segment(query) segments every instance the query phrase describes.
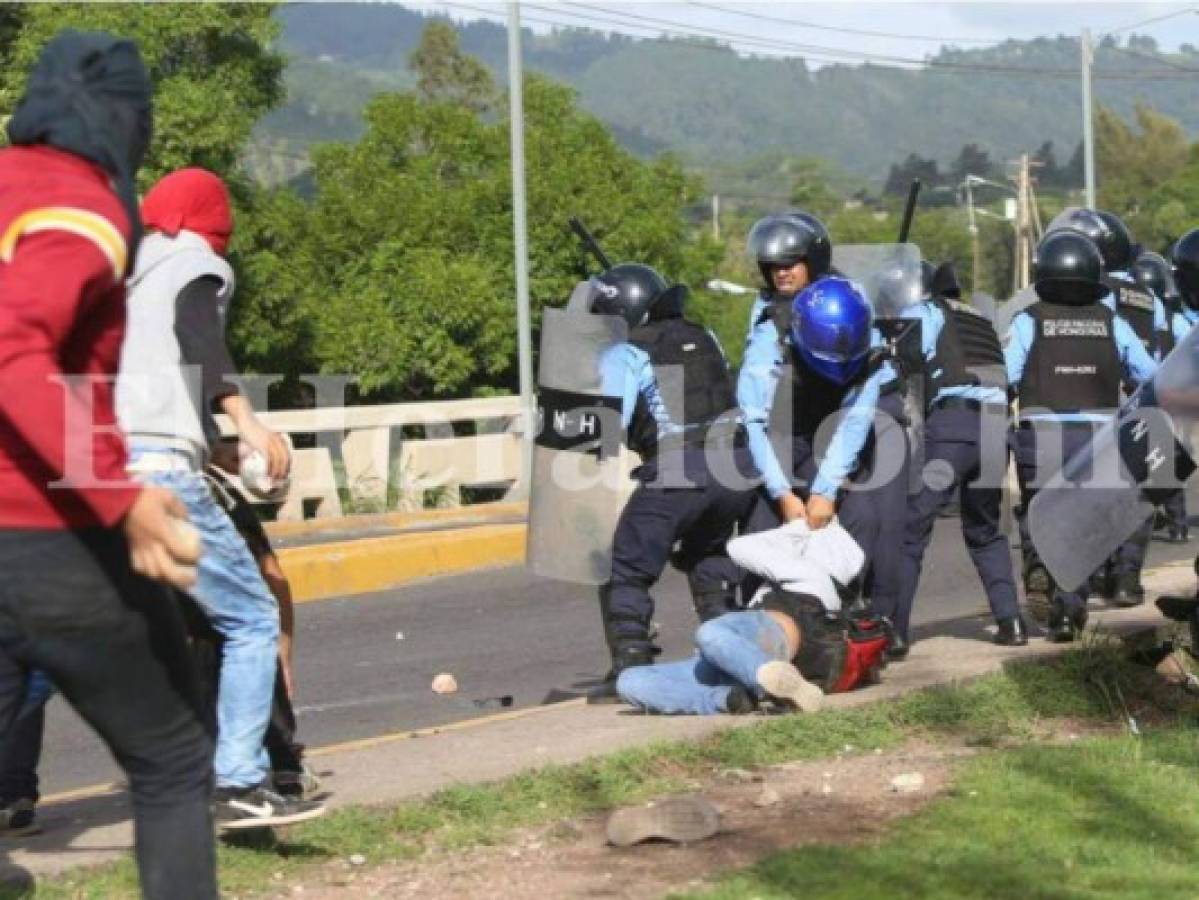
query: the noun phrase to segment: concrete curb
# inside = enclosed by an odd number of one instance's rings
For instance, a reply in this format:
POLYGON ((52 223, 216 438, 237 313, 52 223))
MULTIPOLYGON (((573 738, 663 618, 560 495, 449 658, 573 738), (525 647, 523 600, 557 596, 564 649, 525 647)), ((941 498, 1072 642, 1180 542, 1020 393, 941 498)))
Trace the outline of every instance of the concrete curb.
MULTIPOLYGON (((332 806, 395 804, 457 784, 493 781, 548 765, 560 765, 666 740, 696 740, 728 728, 743 727, 762 720, 754 716, 667 717, 639 715, 622 706, 587 706, 579 700, 546 706, 518 709, 443 726, 381 736, 312 750, 313 762, 333 796, 332 806)), ((126 794, 101 793, 103 786, 44 799, 39 818, 46 832, 23 840, 0 865, 0 879, 9 880, 33 873, 42 878, 82 865, 96 864, 123 856, 133 845, 126 794)), ((935 686, 969 680, 1001 670, 1006 665, 1059 655, 1074 645, 1054 645, 1037 637, 1025 648, 1004 648, 973 638, 938 636, 917 641, 907 662, 889 667, 881 685, 828 698, 827 708, 860 706, 935 686)), ((1164 622, 1152 603, 1132 610, 1096 610, 1091 620, 1112 633, 1128 633, 1164 622)), ((1162 566, 1144 574, 1148 596, 1193 591, 1196 579, 1189 562, 1162 566)))
POLYGON ((526 528, 524 524, 485 525, 427 533, 411 533, 281 549, 277 551, 282 566, 290 582, 295 602, 306 602, 384 590, 419 578, 459 573, 483 568, 517 564, 525 559, 526 528))

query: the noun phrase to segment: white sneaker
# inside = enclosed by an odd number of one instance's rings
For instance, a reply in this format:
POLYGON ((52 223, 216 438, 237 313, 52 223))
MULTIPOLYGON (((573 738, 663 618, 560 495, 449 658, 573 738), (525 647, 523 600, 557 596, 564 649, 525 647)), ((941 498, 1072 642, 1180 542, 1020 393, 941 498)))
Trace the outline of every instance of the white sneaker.
POLYGON ((773 699, 793 706, 806 713, 815 712, 821 708, 824 696, 823 691, 817 686, 806 680, 793 664, 780 660, 774 660, 763 664, 756 670, 755 677, 760 687, 773 699))

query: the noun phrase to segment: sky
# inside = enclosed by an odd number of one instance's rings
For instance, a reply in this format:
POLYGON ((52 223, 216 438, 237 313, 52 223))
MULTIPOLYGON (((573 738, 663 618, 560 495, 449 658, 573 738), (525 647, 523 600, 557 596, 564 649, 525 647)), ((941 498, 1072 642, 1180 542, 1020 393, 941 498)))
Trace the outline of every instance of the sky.
MULTIPOLYGON (((735 0, 707 0, 694 2, 649 0, 521 0, 522 23, 538 32, 566 24, 653 38, 663 32, 686 33, 723 40, 748 53, 803 56, 814 64, 834 61, 851 63, 865 55, 901 60, 920 60, 948 44, 967 49, 1015 38, 1076 34, 1087 26, 1095 37, 1111 32, 1123 40, 1133 33, 1154 37, 1163 50, 1174 50, 1186 42, 1199 47, 1199 3, 1050 2, 856 2, 849 0, 827 2, 739 2, 735 0)), ((426 0, 403 3, 411 8, 449 13, 455 19, 505 19, 507 4, 485 0, 426 0)))

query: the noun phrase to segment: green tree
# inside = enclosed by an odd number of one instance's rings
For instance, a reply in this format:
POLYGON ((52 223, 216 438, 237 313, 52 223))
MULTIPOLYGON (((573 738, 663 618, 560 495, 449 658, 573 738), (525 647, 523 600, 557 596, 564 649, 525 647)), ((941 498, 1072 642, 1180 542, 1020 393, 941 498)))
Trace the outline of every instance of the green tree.
POLYGON ((281 99, 282 57, 268 49, 278 30, 271 14, 275 4, 193 3, 33 3, 5 7, 5 16, 0 19, 0 39, 10 38, 3 48, 5 66, 0 74, 0 108, 11 110, 24 89, 26 75, 45 43, 63 28, 107 31, 136 40, 154 83, 154 139, 139 181, 145 186, 164 173, 183 166, 200 165, 230 176, 257 120, 281 99))
POLYGON ((1135 111, 1135 129, 1109 109, 1101 107, 1096 120, 1095 134, 1096 160, 1100 206, 1127 218, 1134 228, 1145 223, 1144 204, 1157 186, 1178 174, 1187 163, 1189 146, 1185 132, 1177 121, 1139 103, 1135 111))
MULTIPOLYGON (((302 245, 289 261, 298 268, 272 299, 311 323, 310 356, 298 346, 283 363, 309 362, 321 371, 353 373, 360 378, 361 395, 376 401, 462 395, 488 387, 514 387, 516 345, 508 122, 482 117, 468 105, 411 94, 382 94, 366 107, 366 132, 358 143, 325 146, 315 151, 315 197, 306 225, 291 237, 302 245)), ((692 236, 681 210, 698 196, 698 185, 669 157, 643 163, 620 148, 604 125, 579 110, 572 90, 533 76, 525 83, 526 153, 531 178, 528 187, 531 298, 536 316, 543 306, 561 304, 584 271, 596 268, 565 227, 570 214, 583 215, 613 258, 648 261, 674 280, 698 281, 712 274, 720 247, 692 236)), ((279 231, 286 235, 287 204, 275 198, 279 231)))
POLYGON ((409 57, 409 65, 417 77, 417 91, 426 100, 458 103, 478 112, 488 110, 495 102, 495 86, 490 71, 477 59, 462 52, 459 46, 458 31, 447 21, 433 20, 425 27, 419 44, 409 57))

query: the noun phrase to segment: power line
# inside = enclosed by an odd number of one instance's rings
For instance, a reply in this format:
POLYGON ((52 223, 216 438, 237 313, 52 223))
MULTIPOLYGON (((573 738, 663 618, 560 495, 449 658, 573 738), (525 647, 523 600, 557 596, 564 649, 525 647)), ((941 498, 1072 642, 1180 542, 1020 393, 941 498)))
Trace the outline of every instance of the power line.
POLYGON ((1193 7, 1189 7, 1173 12, 1137 21, 1127 25, 1111 29, 1105 32, 1099 36, 1100 38, 1141 27, 1145 25, 1160 22, 1190 13, 1199 12, 1199 8, 1193 7))
MULTIPOLYGON (((738 32, 695 26, 673 20, 635 14, 602 7, 586 6, 581 9, 622 17, 618 19, 582 12, 525 4, 530 8, 546 14, 567 17, 565 21, 525 15, 527 21, 558 27, 589 27, 577 25, 579 21, 597 22, 617 31, 633 29, 659 37, 723 39, 726 44, 687 43, 688 47, 727 53, 739 44, 755 49, 785 50, 813 61, 845 64, 848 60, 888 65, 893 68, 905 67, 909 71, 985 74, 1019 77, 1077 79, 1077 69, 952 62, 933 59, 920 59, 767 39, 738 32), (623 19, 638 20, 631 23, 623 19)), ((1094 69, 1092 75, 1098 79, 1120 81, 1164 81, 1181 79, 1183 75, 1175 65, 1173 70, 1122 72, 1094 69)), ((495 16, 495 11, 461 2, 446 0, 443 5, 495 16)), ((574 7, 580 4, 562 4, 574 7)))
POLYGON ((757 20, 846 34, 905 40, 929 41, 943 43, 967 43, 990 44, 998 43, 994 39, 972 38, 909 34, 899 34, 838 26, 833 26, 779 17, 706 3, 689 0, 688 5, 757 20))
MULTIPOLYGON (((985 63, 959 63, 933 59, 921 59, 768 39, 739 32, 693 25, 674 20, 636 14, 603 7, 566 2, 562 5, 585 9, 682 30, 683 34, 690 36, 713 36, 733 40, 740 43, 752 43, 777 49, 790 49, 806 55, 821 54, 833 54, 861 61, 888 63, 925 69, 941 69, 966 72, 1024 75, 1043 75, 1066 78, 1077 78, 1077 69, 1002 65, 985 63)), ((1168 72, 1120 73, 1095 70, 1095 77, 1123 80, 1146 78, 1153 76, 1175 77, 1168 72)), ((571 14, 595 20, 599 18, 581 13, 571 14)), ((608 24, 623 24, 607 19, 608 24)))

